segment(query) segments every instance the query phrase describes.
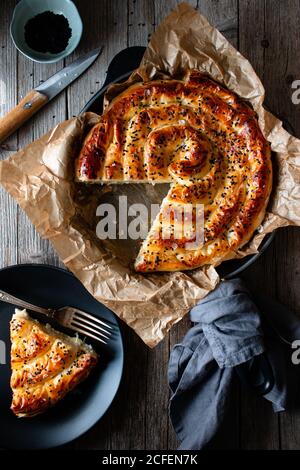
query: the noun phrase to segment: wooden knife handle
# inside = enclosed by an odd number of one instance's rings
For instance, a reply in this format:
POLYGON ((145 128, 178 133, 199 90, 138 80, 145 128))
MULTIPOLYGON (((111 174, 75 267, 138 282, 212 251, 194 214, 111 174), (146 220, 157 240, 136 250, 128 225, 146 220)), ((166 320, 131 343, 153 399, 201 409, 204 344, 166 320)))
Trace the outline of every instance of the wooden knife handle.
POLYGON ((47 103, 49 97, 35 90, 32 90, 23 98, 17 106, 0 119, 0 143, 2 142, 20 127, 34 114, 43 106, 47 103))

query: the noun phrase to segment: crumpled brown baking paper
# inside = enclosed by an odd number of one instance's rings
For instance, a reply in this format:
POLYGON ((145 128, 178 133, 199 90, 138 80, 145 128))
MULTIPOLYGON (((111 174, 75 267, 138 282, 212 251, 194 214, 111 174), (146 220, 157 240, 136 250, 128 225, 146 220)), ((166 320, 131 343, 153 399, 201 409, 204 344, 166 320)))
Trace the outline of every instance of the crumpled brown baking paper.
MULTIPOLYGON (((84 137, 99 118, 94 113, 87 113, 79 117, 63 122, 47 134, 7 160, 0 163, 0 182, 17 201, 27 214, 42 237, 50 239, 63 262, 78 278, 95 298, 107 306, 136 331, 146 344, 153 347, 161 340, 174 323, 179 321, 199 299, 203 298, 220 281, 214 267, 205 267, 191 272, 137 274, 131 268, 131 263, 137 250, 136 244, 122 240, 103 242, 96 237, 96 208, 100 202, 112 202, 117 195, 126 194, 131 202, 159 202, 165 190, 164 185, 150 186, 124 185, 111 187, 98 185, 87 186, 73 182, 73 163, 84 137)), ((130 78, 130 82, 141 78, 148 80, 162 73, 176 75, 183 72, 188 68, 195 68, 206 72, 250 102, 258 114, 260 125, 274 152, 274 187, 266 216, 258 232, 247 246, 237 252, 233 257, 241 257, 255 252, 265 235, 279 227, 287 225, 300 225, 300 141, 284 130, 280 121, 263 108, 264 88, 249 62, 202 16, 189 5, 182 3, 165 20, 153 35, 140 67, 130 78)), ((114 85, 108 90, 106 103, 129 83, 114 85)))

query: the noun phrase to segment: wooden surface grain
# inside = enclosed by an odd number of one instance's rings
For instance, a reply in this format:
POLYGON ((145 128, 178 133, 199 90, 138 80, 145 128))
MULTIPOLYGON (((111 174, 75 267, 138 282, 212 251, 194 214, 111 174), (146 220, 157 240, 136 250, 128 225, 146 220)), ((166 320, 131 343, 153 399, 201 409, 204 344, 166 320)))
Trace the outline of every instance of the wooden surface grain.
MULTIPOLYGON (((300 106, 293 105, 291 99, 293 80, 300 78, 299 34, 300 0, 189 0, 191 4, 202 12, 251 62, 265 85, 268 105, 271 110, 282 117, 294 130, 295 136, 300 137, 300 106)), ((66 447, 72 448, 111 449, 177 449, 178 443, 168 418, 168 406, 167 365, 171 348, 180 341, 189 327, 189 322, 188 317, 172 329, 170 335, 153 350, 147 350, 142 343, 128 328, 124 327, 126 361, 123 381, 113 406, 101 421, 85 435, 66 447)), ((72 56, 67 59, 67 64, 85 52, 100 45, 105 45, 104 52, 91 69, 54 100, 38 115, 0 147, 0 158, 6 158, 18 149, 40 136, 62 120, 76 115, 99 88, 104 81, 108 64, 116 53, 128 46, 147 44, 149 37, 161 20, 180 2, 175 0, 76 0, 84 23, 84 34, 80 45, 72 56)), ((272 449, 300 449, 300 412, 296 411, 275 416, 270 405, 236 385, 232 397, 232 405, 228 417, 211 447, 215 448, 272 449)), ((283 229, 277 235, 273 244, 254 266, 247 270, 243 277, 250 286, 259 289, 263 285, 264 291, 290 306, 300 314, 299 265, 300 229, 283 229)), ((0 33, 0 116, 10 109, 31 89, 63 66, 63 62, 52 65, 34 64, 16 51, 9 36, 9 23, 16 0, 3 0, 1 4, 0 33)), ((1 223, 0 228, 0 267, 18 263, 44 263, 61 265, 49 242, 40 238, 27 218, 16 203, 0 188, 1 223)))

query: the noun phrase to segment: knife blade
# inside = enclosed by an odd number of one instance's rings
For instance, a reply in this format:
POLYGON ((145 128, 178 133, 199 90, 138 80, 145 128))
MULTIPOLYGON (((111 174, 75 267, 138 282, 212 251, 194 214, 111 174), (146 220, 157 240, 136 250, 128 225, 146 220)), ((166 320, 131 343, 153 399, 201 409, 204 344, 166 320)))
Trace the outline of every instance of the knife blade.
POLYGON ((47 80, 29 92, 20 102, 16 107, 7 113, 4 117, 0 118, 0 143, 2 142, 14 132, 40 109, 80 76, 83 72, 87 70, 102 52, 103 46, 82 56, 52 76, 47 80))

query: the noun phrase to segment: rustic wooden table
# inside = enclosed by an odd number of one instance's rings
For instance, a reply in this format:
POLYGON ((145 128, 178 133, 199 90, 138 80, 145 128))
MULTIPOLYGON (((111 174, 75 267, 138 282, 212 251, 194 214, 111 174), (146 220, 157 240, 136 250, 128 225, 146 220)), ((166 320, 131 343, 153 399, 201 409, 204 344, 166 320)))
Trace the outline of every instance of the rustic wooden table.
MULTIPOLYGON (((292 125, 296 135, 300 136, 300 106, 293 105, 291 99, 292 92, 291 83, 300 76, 300 37, 299 30, 300 0, 191 0, 191 4, 202 12, 251 62, 265 85, 268 107, 292 125)), ((168 400, 169 396, 166 373, 170 350, 183 336, 190 326, 187 318, 172 329, 168 337, 153 350, 148 350, 132 332, 125 328, 126 365, 122 384, 114 404, 104 418, 88 433, 67 447, 73 448, 110 449, 176 449, 178 444, 168 418, 168 400)), ((38 115, 0 148, 1 158, 6 158, 17 150, 43 134, 60 121, 77 114, 83 106, 99 88, 104 80, 108 64, 116 53, 128 46, 145 45, 156 26, 180 1, 173 0, 76 0, 84 22, 84 35, 78 50, 65 62, 69 62, 83 53, 101 45, 105 46, 104 52, 90 70, 53 101, 38 115)), ((296 411, 275 415, 267 402, 248 393, 236 386, 232 399, 232 408, 227 420, 213 444, 213 448, 272 449, 300 449, 300 413, 296 411)), ((300 247, 300 229, 284 229, 277 234, 273 244, 257 263, 243 275, 251 287, 262 289, 300 313, 300 292, 299 288, 300 268, 298 255, 300 247)), ((18 102, 24 94, 63 66, 65 64, 44 65, 36 64, 25 58, 14 48, 9 33, 9 25, 16 0, 2 0, 0 23, 0 110, 1 116, 18 102)), ((20 263, 43 263, 61 265, 49 242, 40 239, 32 225, 14 201, 1 188, 0 201, 2 221, 0 225, 0 267, 20 263)))

